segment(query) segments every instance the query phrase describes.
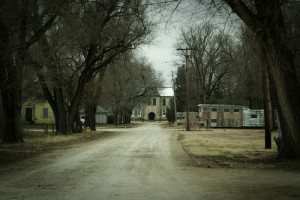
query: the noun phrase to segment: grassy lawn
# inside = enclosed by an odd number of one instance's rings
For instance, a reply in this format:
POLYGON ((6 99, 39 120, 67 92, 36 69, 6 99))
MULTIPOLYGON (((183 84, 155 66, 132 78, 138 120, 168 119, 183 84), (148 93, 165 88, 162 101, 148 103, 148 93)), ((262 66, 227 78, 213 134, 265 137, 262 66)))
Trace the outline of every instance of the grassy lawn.
MULTIPOLYGON (((272 141, 272 149, 264 149, 264 130, 260 129, 201 129, 197 130, 187 132, 187 131, 178 130, 178 140, 180 140, 183 148, 189 155, 199 166, 204 167, 246 168, 273 169, 287 169, 300 171, 300 160, 277 160, 277 147, 274 141, 272 141)), ((273 133, 272 137, 278 135, 277 131, 273 133)))

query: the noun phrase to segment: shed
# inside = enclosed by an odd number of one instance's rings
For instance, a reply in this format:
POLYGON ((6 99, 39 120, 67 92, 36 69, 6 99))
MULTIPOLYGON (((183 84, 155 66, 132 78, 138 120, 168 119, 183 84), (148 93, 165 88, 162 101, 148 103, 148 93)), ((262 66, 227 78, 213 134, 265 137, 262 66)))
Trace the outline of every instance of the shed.
MULTIPOLYGON (((107 122, 107 117, 108 111, 103 108, 104 107, 98 106, 97 107, 95 116, 96 124, 106 124, 107 122)), ((80 118, 84 118, 85 116, 84 109, 82 109, 78 112, 80 113, 80 118)))

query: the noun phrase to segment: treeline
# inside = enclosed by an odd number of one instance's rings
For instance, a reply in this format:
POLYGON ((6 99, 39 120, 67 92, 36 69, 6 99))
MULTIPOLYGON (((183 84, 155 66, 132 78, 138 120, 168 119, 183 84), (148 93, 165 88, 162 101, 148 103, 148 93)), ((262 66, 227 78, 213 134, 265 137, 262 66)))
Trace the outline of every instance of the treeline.
POLYGON ((177 107, 178 111, 182 112, 186 110, 186 102, 185 93, 187 89, 189 90, 190 111, 198 111, 198 104, 218 103, 225 104, 233 104, 244 105, 254 109, 260 108, 261 110, 264 106, 263 95, 263 68, 259 60, 259 51, 255 39, 249 30, 244 26, 232 34, 224 33, 225 30, 211 24, 206 24, 202 26, 193 26, 182 32, 180 39, 177 45, 179 47, 188 47, 192 50, 188 50, 187 69, 185 64, 178 67, 175 78, 175 86, 177 102, 177 107), (186 76, 188 76, 188 89, 186 86, 186 76))
MULTIPOLYGON (((3 118, 0 119, 2 125, 3 143, 14 143, 23 141, 21 122, 21 113, 22 103, 29 98, 43 99, 49 102, 55 117, 56 130, 58 134, 66 134, 80 130, 81 124, 79 117, 79 108, 85 105, 94 108, 89 110, 94 112, 102 90, 107 91, 108 87, 112 94, 118 95, 114 86, 118 84, 122 86, 121 90, 125 93, 126 80, 116 82, 120 79, 130 78, 132 88, 127 88, 125 97, 117 97, 119 101, 131 100, 131 104, 154 87, 152 80, 157 78, 156 72, 141 58, 137 58, 134 54, 134 49, 143 44, 148 44, 153 38, 154 25, 147 16, 148 5, 146 1, 116 0, 84 1, 23 0, 0 1, 0 87, 3 111, 3 118), (113 72, 114 68, 118 72, 113 72)), ((126 107, 121 103, 115 103, 113 108, 118 119, 128 115, 130 105, 126 107)))
MULTIPOLYGON (((263 1, 244 1, 218 0, 216 1, 198 1, 203 8, 202 12, 212 17, 223 16, 225 24, 231 15, 236 20, 234 24, 241 22, 247 27, 239 37, 228 34, 219 34, 220 31, 213 28, 209 24, 201 27, 193 27, 189 30, 184 31, 181 38, 181 45, 186 45, 191 51, 187 62, 188 70, 190 65, 191 78, 193 82, 191 88, 197 95, 193 95, 194 102, 228 102, 245 104, 251 107, 259 106, 263 100, 265 109, 266 133, 266 148, 271 148, 272 112, 275 107, 277 111, 280 123, 280 137, 276 139, 279 149, 279 157, 300 157, 300 88, 298 71, 299 63, 299 33, 299 19, 300 1, 292 1, 269 0, 263 1), (262 91, 263 97, 259 95, 262 91)), ((178 94, 184 84, 177 83, 178 94)), ((176 81, 182 83, 180 76, 176 81)), ((193 103, 194 109, 197 103, 193 103)), ((183 69, 178 75, 182 74, 183 69)))

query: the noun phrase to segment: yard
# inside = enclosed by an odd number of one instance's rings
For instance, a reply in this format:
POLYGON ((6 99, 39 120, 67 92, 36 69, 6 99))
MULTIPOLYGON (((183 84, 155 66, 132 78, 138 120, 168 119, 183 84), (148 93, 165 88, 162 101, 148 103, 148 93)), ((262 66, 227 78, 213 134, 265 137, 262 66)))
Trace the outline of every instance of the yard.
MULTIPOLYGON (((180 140, 183 148, 196 163, 201 167, 216 168, 214 167, 231 168, 242 168, 265 169, 277 169, 300 170, 300 160, 277 160, 277 147, 274 141, 272 141, 272 149, 264 149, 264 129, 204 129, 189 131, 184 131, 181 128, 177 130, 178 134, 178 140, 180 140)), ((278 132, 274 131, 271 136, 278 136, 278 132)))

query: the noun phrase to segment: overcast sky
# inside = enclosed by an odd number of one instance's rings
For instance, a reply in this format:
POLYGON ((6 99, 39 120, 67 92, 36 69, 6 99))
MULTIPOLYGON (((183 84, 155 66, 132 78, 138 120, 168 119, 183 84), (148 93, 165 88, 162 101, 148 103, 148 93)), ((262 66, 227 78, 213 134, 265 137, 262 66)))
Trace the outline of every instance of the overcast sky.
POLYGON ((148 60, 157 71, 162 73, 163 77, 165 80, 165 86, 172 86, 171 79, 172 71, 176 71, 175 62, 180 60, 180 58, 175 55, 176 48, 175 47, 176 41, 179 36, 178 32, 175 30, 170 30, 171 28, 166 28, 162 27, 161 31, 158 33, 156 37, 154 42, 150 45, 144 46, 141 49, 140 54, 146 57, 148 60))
MULTIPOLYGON (((163 77, 165 80, 165 87, 172 87, 172 71, 175 73, 177 69, 178 65, 184 64, 184 58, 176 55, 176 53, 180 53, 176 49, 176 43, 180 36, 181 31, 185 28, 189 28, 193 24, 203 24, 208 22, 220 25, 223 28, 229 25, 228 17, 223 15, 218 15, 218 13, 214 13, 213 16, 207 14, 207 9, 202 5, 200 6, 198 2, 194 0, 183 0, 179 6, 177 7, 175 12, 171 14, 177 4, 175 3, 164 8, 160 15, 153 17, 154 22, 160 21, 159 30, 158 30, 154 41, 149 45, 143 46, 139 49, 139 53, 143 56, 145 56, 152 65, 157 71, 162 73, 163 77)), ((228 31, 232 33, 232 30, 228 31)))
POLYGON ((143 56, 145 56, 152 65, 157 71, 162 73, 163 77, 165 80, 165 87, 172 87, 172 71, 176 72, 177 68, 176 63, 182 63, 183 58, 176 56, 176 44, 183 26, 187 24, 187 19, 191 14, 186 12, 193 9, 195 2, 190 0, 187 0, 182 2, 173 14, 171 14, 174 9, 175 4, 172 5, 173 7, 170 6, 168 10, 163 11, 160 15, 153 18, 152 20, 160 22, 154 41, 150 45, 142 46, 139 53, 143 56))
MULTIPOLYGON (((203 23, 205 17, 204 12, 202 12, 198 2, 194 0, 182 0, 178 7, 176 7, 178 1, 174 3, 163 8, 160 14, 154 14, 150 12, 153 21, 160 23, 154 41, 149 45, 143 46, 139 49, 139 53, 143 56, 145 56, 152 65, 157 71, 162 73, 163 77, 165 80, 165 87, 172 87, 172 71, 175 73, 177 70, 178 65, 184 64, 184 57, 177 56, 179 52, 176 49, 176 43, 180 36, 182 29, 190 27, 192 24, 196 24, 203 23)), ((163 0, 160 1, 164 2, 163 0)))

